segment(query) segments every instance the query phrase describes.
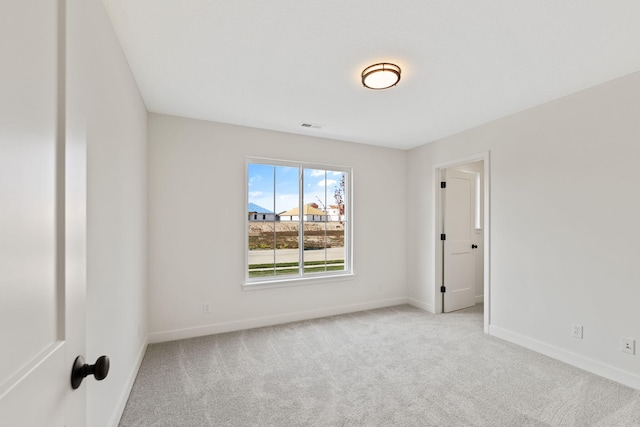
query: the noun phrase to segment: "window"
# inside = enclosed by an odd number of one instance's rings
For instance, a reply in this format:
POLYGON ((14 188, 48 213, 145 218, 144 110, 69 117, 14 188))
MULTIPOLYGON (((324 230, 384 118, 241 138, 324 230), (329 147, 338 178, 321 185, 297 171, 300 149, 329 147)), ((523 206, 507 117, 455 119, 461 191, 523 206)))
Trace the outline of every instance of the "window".
POLYGON ((289 162, 264 161, 253 159, 247 163, 247 210, 249 214, 247 224, 247 258, 246 283, 250 284, 351 274, 350 242, 350 172, 349 168, 301 164, 289 162), (263 221, 251 221, 251 213, 262 215, 263 221))
POLYGON ((475 227, 476 231, 481 230, 482 226, 482 222, 481 218, 482 214, 482 203, 481 174, 476 171, 476 175, 475 202, 475 227))

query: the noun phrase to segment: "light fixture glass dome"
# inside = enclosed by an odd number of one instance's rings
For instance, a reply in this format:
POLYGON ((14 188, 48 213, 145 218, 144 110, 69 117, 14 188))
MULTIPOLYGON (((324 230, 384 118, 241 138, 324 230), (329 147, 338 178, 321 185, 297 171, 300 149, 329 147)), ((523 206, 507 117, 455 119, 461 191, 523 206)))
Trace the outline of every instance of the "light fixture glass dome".
POLYGON ((365 68, 362 73, 362 83, 365 87, 376 90, 389 88, 396 85, 399 82, 401 74, 401 70, 399 66, 389 63, 378 63, 365 68))

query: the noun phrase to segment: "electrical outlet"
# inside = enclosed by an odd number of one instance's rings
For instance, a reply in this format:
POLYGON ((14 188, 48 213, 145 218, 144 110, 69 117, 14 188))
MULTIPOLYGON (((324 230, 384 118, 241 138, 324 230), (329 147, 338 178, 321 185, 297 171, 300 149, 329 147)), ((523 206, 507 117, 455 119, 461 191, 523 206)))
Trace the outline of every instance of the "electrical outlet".
POLYGON ((583 326, 578 324, 574 324, 576 323, 572 324, 572 328, 571 332, 572 336, 576 338, 583 339, 583 326))
POLYGON ((209 314, 211 312, 211 308, 210 303, 204 303, 203 306, 203 314, 209 314))
POLYGON ((621 349, 621 351, 630 354, 634 355, 635 353, 635 339, 626 337, 621 337, 620 343, 621 349))

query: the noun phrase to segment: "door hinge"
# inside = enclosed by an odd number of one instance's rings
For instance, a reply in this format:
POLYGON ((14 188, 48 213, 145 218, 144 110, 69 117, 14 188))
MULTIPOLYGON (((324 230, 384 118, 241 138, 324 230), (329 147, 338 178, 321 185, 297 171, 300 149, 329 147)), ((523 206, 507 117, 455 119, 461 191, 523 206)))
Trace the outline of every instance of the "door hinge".
POLYGON ((445 286, 441 286, 440 290, 442 294, 443 293, 446 293, 446 288, 445 286))
POLYGON ((442 181, 440 184, 440 188, 444 188, 442 189, 446 188, 446 182, 442 181))
POLYGON ((441 234, 440 236, 440 240, 444 241, 445 239, 446 241, 446 234, 441 234))

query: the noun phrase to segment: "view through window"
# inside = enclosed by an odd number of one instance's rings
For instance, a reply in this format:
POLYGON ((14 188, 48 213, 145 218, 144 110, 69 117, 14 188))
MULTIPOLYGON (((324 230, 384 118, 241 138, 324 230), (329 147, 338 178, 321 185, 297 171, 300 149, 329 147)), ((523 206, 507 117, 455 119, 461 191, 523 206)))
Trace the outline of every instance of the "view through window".
POLYGON ((349 178, 348 170, 340 168, 314 167, 289 163, 281 164, 249 163, 247 170, 247 196, 248 258, 247 278, 251 281, 337 274, 350 271, 348 252, 349 242, 348 200, 349 178))

